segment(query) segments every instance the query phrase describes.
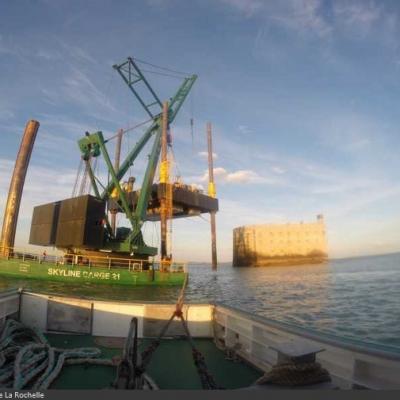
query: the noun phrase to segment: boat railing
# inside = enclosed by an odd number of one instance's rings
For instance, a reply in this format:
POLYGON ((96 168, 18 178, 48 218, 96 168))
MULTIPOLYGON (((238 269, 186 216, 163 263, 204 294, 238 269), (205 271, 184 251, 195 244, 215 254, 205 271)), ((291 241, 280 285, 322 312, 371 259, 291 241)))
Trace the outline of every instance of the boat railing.
POLYGON ((274 349, 277 345, 290 342, 307 343, 312 344, 325 350, 317 354, 317 361, 329 370, 334 381, 340 388, 400 389, 399 375, 400 371, 400 348, 363 342, 347 338, 343 338, 330 334, 317 332, 287 323, 275 321, 246 312, 224 304, 217 304, 214 310, 214 331, 216 344, 235 353, 257 367, 268 372, 277 362, 277 353, 274 349))
POLYGON ((9 316, 18 315, 20 309, 21 299, 21 291, 17 289, 10 289, 6 290, 2 290, 0 293, 0 331, 2 328, 6 320, 9 316))
POLYGON ((18 259, 23 262, 28 261, 34 261, 40 263, 71 266, 81 266, 91 268, 106 268, 110 269, 117 268, 121 268, 126 269, 131 272, 140 272, 150 270, 165 272, 187 272, 187 263, 183 262, 178 262, 170 260, 146 260, 140 259, 104 256, 85 254, 77 254, 67 253, 59 255, 55 254, 47 254, 47 252, 37 253, 27 249, 21 248, 0 246, 0 257, 10 259, 18 259))

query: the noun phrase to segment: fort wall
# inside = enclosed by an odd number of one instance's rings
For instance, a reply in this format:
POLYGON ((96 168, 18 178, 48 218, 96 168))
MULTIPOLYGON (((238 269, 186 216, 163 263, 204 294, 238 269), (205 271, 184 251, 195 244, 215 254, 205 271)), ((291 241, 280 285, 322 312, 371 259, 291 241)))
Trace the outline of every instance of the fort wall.
POLYGON ((244 226, 233 229, 233 266, 258 266, 281 265, 291 265, 311 263, 323 263, 328 257, 325 223, 322 215, 318 215, 316 222, 305 223, 269 224, 244 226))

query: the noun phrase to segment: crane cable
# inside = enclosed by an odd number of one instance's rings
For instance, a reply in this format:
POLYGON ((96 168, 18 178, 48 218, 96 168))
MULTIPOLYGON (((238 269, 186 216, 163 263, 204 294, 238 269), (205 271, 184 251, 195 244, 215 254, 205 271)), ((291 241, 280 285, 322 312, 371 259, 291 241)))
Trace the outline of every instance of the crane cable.
POLYGON ((195 88, 193 88, 193 90, 190 96, 190 117, 191 115, 190 122, 190 129, 192 144, 192 156, 194 153, 194 106, 195 108, 194 100, 195 88))
POLYGON ((188 75, 192 75, 188 72, 180 71, 171 69, 166 67, 159 66, 155 64, 144 61, 137 58, 133 57, 133 61, 134 60, 137 62, 159 69, 169 72, 186 76, 188 75))
MULTIPOLYGON (((85 160, 85 167, 83 175, 81 179, 81 182, 79 192, 79 196, 86 194, 90 192, 91 184, 90 180, 88 179, 89 175, 89 170, 92 166, 92 163, 93 157, 89 156, 91 157, 87 160, 85 160)), ((94 161, 93 165, 93 169, 94 173, 97 165, 97 158, 95 158, 94 161)))
POLYGON ((81 175, 82 174, 83 160, 84 159, 80 158, 80 162, 79 163, 75 180, 73 188, 71 195, 71 197, 75 197, 77 193, 77 190, 81 175))
MULTIPOLYGON (((99 179, 95 176, 98 174, 98 158, 96 157, 93 162, 93 166, 91 165, 88 167, 92 168, 93 172, 93 175, 96 181, 97 180, 99 183, 99 179)), ((89 179, 87 179, 86 188, 85 186, 84 194, 89 194, 91 193, 92 187, 91 180, 89 179)), ((88 171, 87 170, 87 175, 89 175, 88 171)))
POLYGON ((181 80, 182 78, 182 76, 169 74, 161 72, 155 71, 144 69, 142 67, 141 71, 144 72, 150 73, 162 76, 164 76, 181 80))
MULTIPOLYGON (((124 129, 122 129, 122 134, 128 133, 129 132, 150 122, 155 120, 153 119, 155 118, 151 118, 149 119, 131 127, 128 127, 124 129)), ((105 140, 105 142, 111 141, 112 140, 116 138, 119 134, 118 131, 116 134, 112 136, 105 140)))
MULTIPOLYGON (((157 69, 171 73, 171 74, 148 70, 142 69, 143 72, 145 72, 181 79, 188 76, 193 75, 188 72, 180 71, 150 63, 146 61, 133 57, 131 58, 136 62, 153 67, 153 68, 157 69)), ((124 134, 154 120, 154 117, 147 120, 134 126, 123 129, 123 134, 124 134)), ((191 126, 192 138, 193 136, 193 96, 191 96, 192 101, 191 106, 192 109, 191 114, 191 126)), ((118 133, 105 140, 109 141, 117 137, 118 133)), ((111 86, 111 80, 109 86, 111 86)))

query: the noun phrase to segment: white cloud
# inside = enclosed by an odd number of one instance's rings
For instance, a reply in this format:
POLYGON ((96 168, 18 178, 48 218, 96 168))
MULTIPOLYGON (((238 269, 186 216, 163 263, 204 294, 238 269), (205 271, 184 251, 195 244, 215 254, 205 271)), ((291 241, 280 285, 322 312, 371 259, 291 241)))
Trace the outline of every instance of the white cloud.
POLYGON ((23 56, 24 51, 21 46, 16 44, 12 36, 8 35, 9 36, 0 35, 0 54, 3 54, 17 57, 21 59, 23 56))
POLYGON ((265 182, 265 179, 263 178, 255 172, 250 170, 239 170, 234 172, 226 174, 226 180, 227 182, 238 183, 260 183, 265 182))
POLYGON ((224 3, 236 9, 247 17, 253 16, 256 12, 260 11, 263 7, 264 6, 263 1, 259 0, 220 0, 224 3))
MULTIPOLYGON (((373 26, 378 27, 382 33, 389 32, 392 40, 398 23, 397 17, 385 9, 385 3, 372 0, 336 0, 332 2, 332 11, 333 17, 328 18, 324 0, 296 0, 274 1, 244 0, 219 0, 223 3, 240 13, 247 18, 259 18, 301 35, 308 34, 314 35, 322 39, 329 38, 335 33, 346 31, 349 35, 362 36, 370 32, 373 26)), ((256 39, 260 42, 260 36, 256 39)))
POLYGON ((378 40, 383 44, 397 51, 398 45, 398 15, 385 8, 385 2, 373 0, 339 0, 332 2, 333 18, 333 25, 336 31, 341 33, 345 33, 353 39, 365 39, 367 35, 371 37, 373 41, 378 40))
POLYGON ((15 115, 11 110, 3 109, 4 108, 0 109, 0 120, 7 120, 13 118, 15 115))
POLYGON ((69 100, 75 105, 81 105, 86 109, 88 113, 91 113, 96 116, 111 112, 117 113, 118 111, 110 102, 106 95, 97 87, 87 74, 77 68, 74 67, 69 75, 64 80, 62 90, 64 97, 69 100))
POLYGON ((354 28, 355 24, 359 28, 361 27, 368 28, 380 19, 382 16, 383 11, 381 7, 377 5, 374 1, 364 1, 366 0, 358 1, 347 1, 337 1, 333 2, 333 11, 335 16, 339 22, 354 28))
POLYGON ((10 48, 6 42, 4 35, 0 35, 0 54, 2 53, 4 54, 11 53, 11 49, 10 48))
POLYGON ((270 169, 273 169, 271 170, 277 174, 283 174, 287 171, 285 169, 279 166, 274 166, 270 169))
MULTIPOLYGON (((208 159, 208 152, 206 151, 201 151, 197 153, 199 154, 198 155, 202 158, 208 159)), ((211 154, 213 154, 213 158, 215 161, 218 157, 218 154, 214 152, 211 154)))
POLYGON ((245 134, 246 135, 252 133, 252 131, 248 126, 244 125, 240 125, 239 124, 238 129, 241 134, 245 134))
MULTIPOLYGON (((59 200, 70 197, 76 176, 76 170, 57 167, 57 172, 52 169, 34 165, 30 165, 26 176, 23 194, 19 216, 20 219, 31 219, 33 207, 37 205, 59 200)), ((14 166, 14 161, 6 159, 0 159, 0 215, 3 215, 4 208, 8 194, 9 186, 14 166)))
POLYGON ((86 131, 91 132, 95 130, 95 127, 90 125, 82 119, 74 118, 70 118, 63 115, 57 114, 40 114, 41 129, 52 135, 54 139, 63 139, 67 140, 74 139, 74 140, 83 137, 86 131))
POLYGON ((76 61, 91 64, 96 64, 97 62, 89 53, 89 52, 85 50, 78 46, 71 45, 67 43, 60 40, 58 40, 58 42, 65 50, 67 54, 68 52, 68 56, 74 58, 76 61))
POLYGON ((189 185, 193 187, 191 188, 194 188, 204 192, 204 190, 205 190, 203 185, 201 184, 196 183, 192 183, 189 185))
POLYGON ((223 224, 228 228, 229 232, 234 228, 241 225, 245 225, 263 223, 281 223, 288 222, 288 219, 284 212, 276 211, 269 211, 268 209, 260 208, 255 208, 252 200, 248 199, 244 201, 238 201, 223 197, 219 198, 220 208, 218 215, 220 225, 223 224))
POLYGON ((287 0, 283 2, 251 0, 221 0, 222 2, 235 9, 246 17, 260 17, 294 31, 302 33, 311 32, 318 36, 323 37, 327 35, 331 32, 332 28, 322 15, 321 11, 322 3, 320 0, 287 0))
POLYGON ((311 32, 320 37, 325 37, 331 33, 332 28, 321 13, 322 3, 320 0, 290 0, 284 3, 285 7, 281 7, 276 14, 271 16, 271 19, 274 19, 288 28, 301 33, 311 32))
MULTIPOLYGON (((214 177, 216 182, 223 183, 253 184, 276 184, 278 181, 264 177, 260 175, 256 172, 251 170, 240 170, 228 172, 225 168, 220 167, 216 167, 214 170, 214 177)), ((200 182, 208 182, 208 171, 206 171, 202 177, 198 178, 200 182)))
POLYGON ((328 116, 321 125, 321 132, 319 135, 319 140, 322 145, 332 148, 336 151, 357 153, 361 150, 365 152, 371 144, 378 143, 383 129, 385 129, 380 122, 378 123, 366 115, 350 112, 344 112, 340 115, 328 116))
POLYGON ((61 54, 61 53, 56 50, 40 49, 39 49, 36 54, 37 57, 42 58, 49 61, 53 61, 60 60, 63 58, 61 54))

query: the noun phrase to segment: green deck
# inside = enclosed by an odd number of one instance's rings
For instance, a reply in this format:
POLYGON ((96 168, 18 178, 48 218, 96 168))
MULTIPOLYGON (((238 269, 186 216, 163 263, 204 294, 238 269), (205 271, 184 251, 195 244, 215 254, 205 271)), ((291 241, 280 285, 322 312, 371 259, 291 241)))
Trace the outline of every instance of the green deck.
POLYGON ((0 275, 10 276, 19 278, 58 281, 74 283, 90 282, 104 284, 116 284, 136 286, 144 286, 151 285, 155 286, 174 285, 182 285, 184 281, 186 272, 166 272, 154 271, 154 280, 152 271, 130 271, 126 268, 110 267, 112 268, 64 265, 56 265, 55 263, 39 262, 35 260, 9 259, 0 258, 0 275))
MULTIPOLYGON (((161 389, 201 389, 201 384, 195 367, 193 363, 190 344, 184 339, 166 339, 161 342, 150 363, 147 372, 161 389)), ((224 353, 216 348, 212 340, 208 339, 195 339, 196 347, 202 352, 208 367, 218 385, 227 389, 235 389, 249 386, 262 375, 259 371, 244 363, 231 361, 226 359, 224 353)), ((112 367, 74 365, 76 366, 65 366, 60 375, 49 389, 108 389, 115 378, 116 369, 112 367)), ((102 358, 110 358, 117 355, 121 355, 122 349, 116 348, 105 348, 97 344, 94 337, 86 335, 47 334, 51 346, 66 348, 87 347, 99 347, 102 351, 102 358)), ((151 339, 142 339, 139 347, 142 351, 149 343, 151 339)))

